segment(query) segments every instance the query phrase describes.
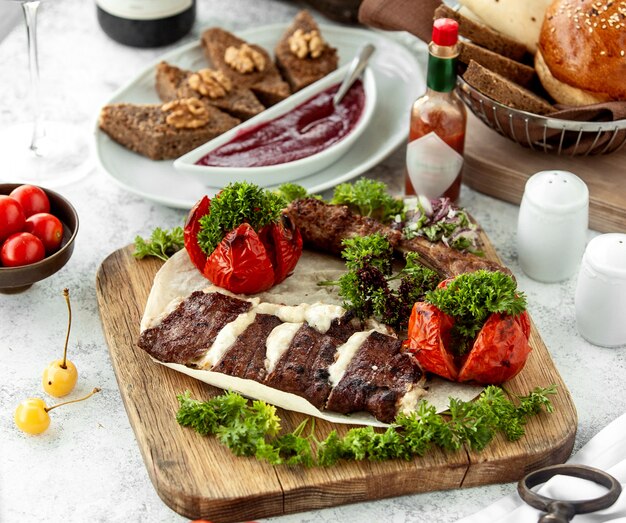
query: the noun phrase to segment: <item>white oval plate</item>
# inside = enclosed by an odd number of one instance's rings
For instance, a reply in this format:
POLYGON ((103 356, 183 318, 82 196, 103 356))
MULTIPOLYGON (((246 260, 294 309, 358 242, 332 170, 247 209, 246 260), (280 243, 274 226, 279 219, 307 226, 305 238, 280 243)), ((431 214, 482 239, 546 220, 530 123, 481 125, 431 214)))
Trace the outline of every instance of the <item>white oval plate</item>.
MULTIPOLYGON (((377 48, 369 63, 376 81, 377 101, 371 123, 355 145, 341 158, 327 168, 299 180, 298 183, 313 193, 320 192, 358 176, 382 161, 408 138, 410 107, 415 98, 425 91, 425 77, 415 55, 405 46, 378 32, 362 29, 323 25, 321 29, 328 42, 339 50, 340 66, 349 62, 363 44, 372 43, 377 48)), ((102 169, 117 184, 129 191, 152 201, 176 208, 189 209, 204 195, 213 196, 220 188, 210 189, 192 177, 174 169, 172 160, 152 161, 119 145, 98 129, 96 116, 95 131, 95 154, 102 169)), ((116 92, 106 103, 160 103, 154 85, 154 73, 157 62, 164 60, 183 68, 199 69, 207 65, 199 42, 188 44, 162 56, 128 84, 116 92)), ((288 24, 278 24, 237 32, 237 36, 272 50, 288 24)))
POLYGON ((343 138, 326 149, 310 156, 286 163, 266 166, 250 167, 220 167, 197 165, 198 161, 207 154, 230 141, 241 134, 264 123, 281 117, 326 89, 341 82, 348 72, 348 64, 327 75, 313 84, 230 130, 189 152, 174 161, 175 168, 192 176, 205 185, 216 187, 224 186, 231 182, 249 181, 263 187, 268 187, 298 180, 328 167, 346 153, 366 129, 374 112, 376 101, 376 82, 370 70, 366 69, 363 76, 363 83, 365 94, 365 103, 361 115, 353 129, 343 138))

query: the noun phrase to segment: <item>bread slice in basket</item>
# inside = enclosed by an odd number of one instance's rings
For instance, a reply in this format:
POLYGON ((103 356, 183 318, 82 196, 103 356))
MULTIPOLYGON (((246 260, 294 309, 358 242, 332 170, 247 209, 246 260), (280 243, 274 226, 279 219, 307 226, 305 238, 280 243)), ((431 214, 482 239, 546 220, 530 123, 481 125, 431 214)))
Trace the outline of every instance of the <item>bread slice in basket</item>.
POLYGON ((197 97, 211 105, 242 120, 246 120, 262 112, 265 108, 258 100, 251 90, 234 85, 230 79, 224 76, 221 72, 206 68, 196 72, 182 69, 162 61, 156 67, 156 90, 162 101, 166 102, 181 98, 197 97))
POLYGON ((293 92, 297 91, 318 80, 336 69, 338 65, 338 59, 337 50, 325 41, 317 23, 308 11, 304 10, 297 14, 292 23, 285 31, 275 48, 275 57, 276 63, 283 77, 289 84, 293 92))
POLYGON ((462 78, 473 87, 485 95, 509 107, 541 115, 547 115, 557 110, 545 100, 527 89, 484 67, 471 59, 469 65, 462 78))

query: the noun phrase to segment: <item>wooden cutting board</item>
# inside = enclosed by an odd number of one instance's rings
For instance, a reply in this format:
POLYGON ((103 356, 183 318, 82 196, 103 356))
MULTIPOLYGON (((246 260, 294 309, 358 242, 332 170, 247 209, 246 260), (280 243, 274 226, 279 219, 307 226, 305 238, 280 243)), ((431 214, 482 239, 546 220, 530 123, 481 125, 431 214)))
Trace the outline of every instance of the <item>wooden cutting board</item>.
MULTIPOLYGON (((100 266, 96 283, 100 314, 112 362, 126 410, 150 477, 159 495, 168 506, 185 517, 210 519, 215 523, 247 520, 413 493, 514 481, 536 468, 565 461, 571 453, 577 426, 577 416, 572 399, 535 327, 531 331, 532 352, 525 369, 505 387, 512 393, 526 394, 537 386, 558 385, 558 393, 553 400, 555 413, 533 416, 526 428, 527 434, 515 444, 498 436, 481 454, 464 450, 454 453, 435 450, 423 457, 408 461, 366 462, 343 462, 330 468, 274 467, 251 458, 237 458, 213 437, 202 437, 189 429, 180 427, 174 419, 178 404, 175 396, 189 389, 195 398, 204 399, 223 392, 152 361, 145 352, 136 347, 140 321, 153 277, 163 262, 153 259, 135 260, 130 246, 112 253, 100 266)), ((333 428, 343 435, 348 428, 316 419, 316 437, 323 440, 333 428)), ((284 429, 292 430, 303 420, 302 414, 279 410, 284 429)), ((494 249, 488 244, 487 256, 497 259, 494 249)))
POLYGON ((584 180, 588 187, 590 195, 590 209, 589 224, 590 228, 602 232, 626 232, 626 147, 615 153, 606 155, 586 156, 568 156, 536 151, 523 147, 504 137, 488 127, 472 114, 468 112, 468 129, 466 137, 465 165, 463 176, 463 183, 478 191, 518 205, 521 201, 525 184, 529 177, 539 171, 556 169, 570 171, 584 180))

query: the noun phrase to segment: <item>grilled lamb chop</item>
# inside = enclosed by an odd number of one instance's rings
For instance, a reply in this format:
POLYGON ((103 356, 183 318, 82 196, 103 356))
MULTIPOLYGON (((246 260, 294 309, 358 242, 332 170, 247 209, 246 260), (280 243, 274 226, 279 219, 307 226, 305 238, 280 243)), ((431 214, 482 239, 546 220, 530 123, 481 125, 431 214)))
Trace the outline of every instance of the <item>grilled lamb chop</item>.
POLYGON ((445 279, 464 273, 483 269, 511 274, 509 270, 501 265, 468 252, 464 252, 453 249, 440 242, 432 242, 419 236, 410 240, 404 239, 400 232, 384 225, 374 219, 355 214, 346 205, 331 205, 314 198, 294 200, 287 208, 287 213, 300 231, 305 245, 314 249, 339 255, 343 249, 342 241, 347 238, 381 233, 388 239, 394 250, 401 253, 416 252, 420 255, 420 260, 423 264, 436 271, 445 279))
POLYGON ((301 396, 320 409, 336 407, 342 413, 369 412, 383 421, 391 421, 399 411, 414 408, 418 397, 424 392, 422 388, 423 374, 418 364, 411 355, 402 351, 400 342, 395 338, 372 329, 366 331, 340 307, 320 304, 293 306, 259 303, 257 298, 244 300, 212 291, 196 291, 181 302, 155 326, 142 331, 138 346, 160 361, 179 363, 194 367, 257 381, 273 388, 301 396))

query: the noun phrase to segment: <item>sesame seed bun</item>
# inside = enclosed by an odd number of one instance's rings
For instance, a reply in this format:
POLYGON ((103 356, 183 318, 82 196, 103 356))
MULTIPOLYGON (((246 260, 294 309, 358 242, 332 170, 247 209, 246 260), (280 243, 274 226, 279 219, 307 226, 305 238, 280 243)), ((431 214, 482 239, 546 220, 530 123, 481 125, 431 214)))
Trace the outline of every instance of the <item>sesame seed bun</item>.
POLYGON ((541 29, 538 50, 535 60, 537 73, 545 89, 559 103, 578 106, 614 100, 626 100, 626 0, 555 0, 547 10, 541 29))

